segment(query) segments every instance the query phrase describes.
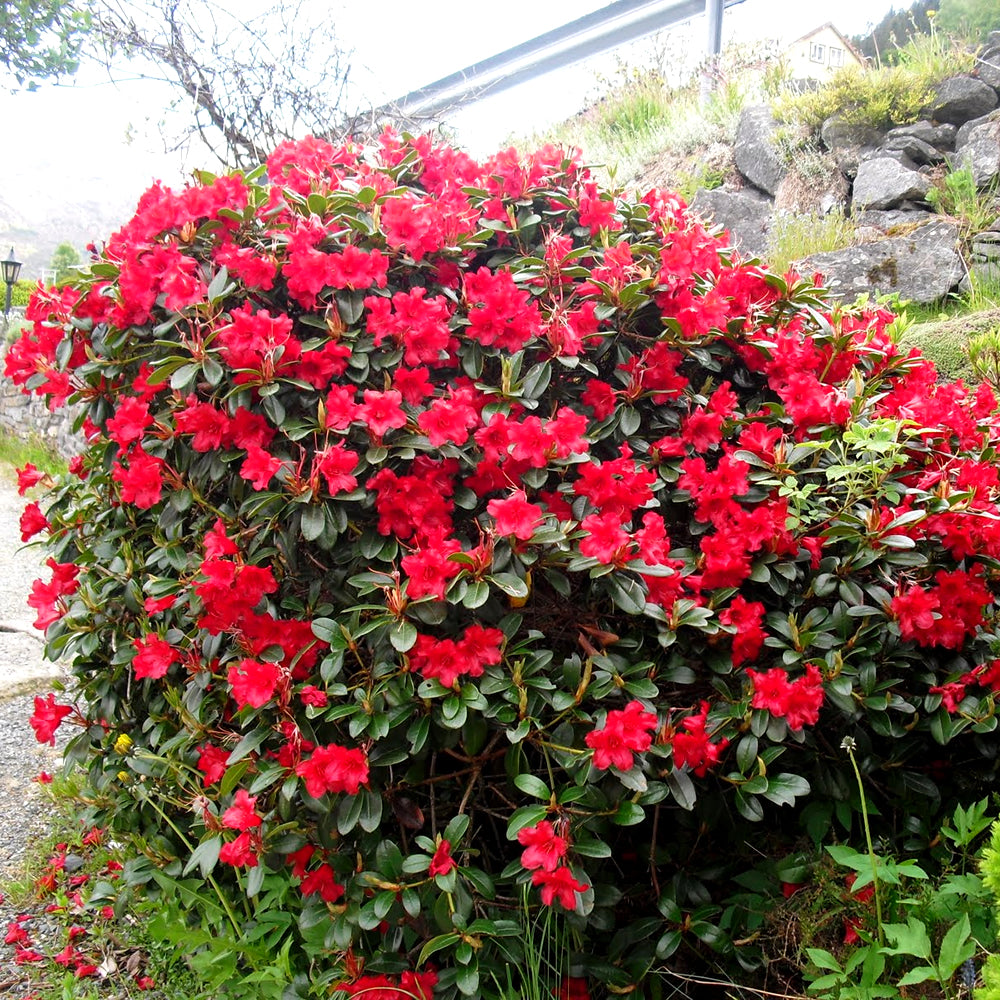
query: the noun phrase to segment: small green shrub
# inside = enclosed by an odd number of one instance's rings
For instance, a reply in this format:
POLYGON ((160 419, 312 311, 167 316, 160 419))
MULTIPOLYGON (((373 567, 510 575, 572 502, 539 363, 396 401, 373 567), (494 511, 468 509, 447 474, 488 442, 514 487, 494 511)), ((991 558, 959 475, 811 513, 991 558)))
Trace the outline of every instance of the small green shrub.
POLYGON ((686 202, 690 203, 699 189, 712 190, 721 187, 725 180, 725 174, 723 170, 706 165, 698 165, 687 171, 679 172, 672 177, 672 186, 676 191, 686 202))
POLYGON ((996 198, 997 194, 997 184, 993 182, 987 190, 979 190, 970 167, 964 166, 956 170, 949 170, 937 179, 928 192, 927 200, 936 212, 956 217, 961 221, 963 230, 967 236, 987 229, 997 216, 996 198))
POLYGON ((931 81, 900 66, 869 70, 849 66, 841 70, 825 85, 816 90, 798 94, 786 93, 775 104, 775 117, 781 121, 799 123, 817 133, 824 121, 835 115, 849 124, 865 124, 879 129, 915 122, 932 96, 931 81))

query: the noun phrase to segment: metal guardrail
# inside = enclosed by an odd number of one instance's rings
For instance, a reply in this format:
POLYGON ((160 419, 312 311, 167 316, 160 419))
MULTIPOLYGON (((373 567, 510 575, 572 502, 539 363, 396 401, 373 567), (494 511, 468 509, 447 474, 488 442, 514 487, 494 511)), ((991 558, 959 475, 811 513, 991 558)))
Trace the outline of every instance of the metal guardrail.
POLYGON ((745 0, 617 0, 607 6, 408 93, 376 109, 373 116, 428 118, 447 110, 453 110, 516 86, 543 74, 562 68, 594 55, 683 22, 704 13, 709 14, 707 55, 717 55, 721 44, 722 11, 745 0))

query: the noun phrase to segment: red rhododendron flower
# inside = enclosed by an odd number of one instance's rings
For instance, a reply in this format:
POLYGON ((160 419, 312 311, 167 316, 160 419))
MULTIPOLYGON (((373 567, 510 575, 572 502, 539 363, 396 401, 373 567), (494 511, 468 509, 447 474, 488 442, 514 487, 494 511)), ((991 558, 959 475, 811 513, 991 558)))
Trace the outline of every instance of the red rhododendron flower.
POLYGON ((356 795, 362 785, 368 782, 369 770, 367 758, 362 750, 342 747, 335 744, 317 747, 309 758, 296 766, 296 774, 305 779, 306 789, 311 796, 318 798, 327 792, 334 793, 341 792, 356 795))
POLYGON ((22 542, 26 542, 40 532, 51 528, 50 523, 42 512, 37 502, 33 502, 26 505, 19 519, 19 524, 22 542))
POLYGON ((345 887, 336 881, 335 873, 329 865, 324 863, 311 872, 303 875, 300 888, 303 896, 318 894, 324 901, 332 903, 340 899, 345 891, 345 887))
POLYGON ((136 679, 151 678, 157 679, 164 677, 171 665, 181 661, 181 654, 177 649, 155 634, 151 634, 144 637, 132 639, 136 652, 132 662, 136 679))
POLYGON ((129 453, 127 468, 115 461, 112 471, 112 478, 121 484, 121 501, 133 503, 141 509, 149 509, 159 502, 162 493, 165 464, 162 459, 149 455, 138 447, 129 453))
POLYGON ((258 857, 254 843, 249 832, 242 832, 232 841, 225 843, 222 847, 219 854, 219 860, 235 867, 244 867, 253 868, 258 866, 258 857))
POLYGON ((247 831, 261 825, 262 819, 256 812, 257 796, 251 796, 243 789, 238 789, 233 804, 223 812, 222 819, 223 826, 236 830, 247 831))
POLYGON ((586 744, 594 749, 593 764, 599 769, 606 769, 613 765, 622 771, 629 770, 633 763, 633 753, 648 750, 652 741, 651 732, 657 728, 658 723, 656 714, 647 711, 640 701, 632 701, 622 710, 613 710, 608 713, 604 726, 587 734, 585 738, 586 744))
POLYGON ((203 783, 206 788, 218 781, 223 777, 227 768, 228 752, 212 744, 208 744, 199 748, 199 756, 196 767, 203 772, 203 783))
POLYGON ((299 693, 300 700, 306 705, 318 707, 325 707, 328 703, 328 697, 326 693, 313 685, 305 685, 299 693))
POLYGON ((44 473, 40 472, 34 464, 29 462, 22 468, 16 470, 18 479, 18 494, 23 497, 27 490, 35 486, 45 477, 44 473))
POLYGON ((50 691, 44 699, 39 696, 34 696, 34 711, 29 719, 29 723, 34 731, 38 741, 54 746, 55 742, 54 734, 63 719, 74 711, 71 706, 61 705, 55 702, 54 696, 50 691))
POLYGON ((764 605, 759 602, 748 602, 738 593, 733 599, 729 607, 720 612, 719 619, 722 624, 735 628, 736 632, 733 638, 732 657, 733 665, 737 666, 746 661, 755 659, 763 645, 766 635, 761 626, 765 610, 764 605))
POLYGON ((247 707, 260 708, 273 698, 282 674, 278 665, 268 662, 261 662, 247 658, 230 666, 227 676, 234 699, 241 708, 247 707))
POLYGON ((432 1000, 433 989, 439 980, 435 971, 430 970, 419 973, 404 971, 397 982, 390 975, 378 974, 358 976, 351 981, 338 982, 333 989, 345 992, 349 998, 357 997, 361 1000, 414 1000, 432 1000))
POLYGON ((682 720, 681 725, 684 731, 675 733, 672 738, 672 747, 674 763, 677 768, 687 766, 696 776, 703 777, 708 769, 718 763, 722 753, 728 744, 728 739, 724 738, 712 744, 707 728, 709 705, 707 701, 701 701, 699 712, 688 716, 682 720))
POLYGON ((524 868, 531 870, 540 868, 550 872, 554 871, 565 857, 569 846, 567 839, 557 834, 551 822, 543 819, 533 826, 525 827, 518 831, 517 840, 526 847, 521 856, 521 863, 524 868))
POLYGON ((446 875, 452 870, 457 867, 456 863, 451 855, 451 843, 443 838, 436 848, 430 863, 428 871, 430 876, 446 875))
POLYGON ((357 408, 357 419, 364 423, 374 438, 380 440, 388 430, 404 427, 407 420, 406 415, 401 406, 402 400, 401 394, 393 390, 382 392, 366 389, 363 394, 364 402, 357 408))
POLYGON ((6 935, 4 940, 6 944, 29 944, 31 939, 27 931, 18 920, 13 920, 8 923, 7 928, 6 935))
POLYGON ((511 496, 505 499, 490 500, 487 505, 488 513, 494 517, 498 535, 511 535, 523 541, 530 540, 538 525, 544 519, 544 511, 536 505, 528 502, 524 490, 515 490, 511 496))
POLYGON ((159 598, 149 597, 144 600, 143 605, 144 609, 148 615, 152 616, 170 608, 178 601, 178 595, 167 595, 159 598))
POLYGON ((106 425, 109 438, 119 445, 119 454, 126 454, 131 444, 142 440, 148 427, 153 423, 148 404, 144 399, 133 397, 124 397, 118 404, 114 416, 107 421, 106 425))
POLYGON ((586 892, 591 886, 580 882, 573 876, 571 869, 564 865, 548 871, 543 868, 535 870, 532 874, 532 884, 541 887, 541 898, 543 903, 550 906, 557 902, 568 911, 576 908, 576 894, 586 892))
POLYGON ((792 682, 789 681, 787 672, 778 666, 762 674, 748 668, 747 673, 753 685, 752 708, 766 708, 772 715, 785 718, 791 730, 797 730, 816 723, 824 698, 821 673, 816 665, 808 664, 805 675, 792 682))

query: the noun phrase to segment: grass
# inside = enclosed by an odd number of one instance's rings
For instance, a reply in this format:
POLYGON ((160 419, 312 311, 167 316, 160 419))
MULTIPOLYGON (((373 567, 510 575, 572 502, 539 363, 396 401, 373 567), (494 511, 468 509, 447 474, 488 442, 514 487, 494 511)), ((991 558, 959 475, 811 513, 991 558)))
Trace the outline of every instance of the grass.
POLYGON ((900 343, 903 348, 916 347, 935 364, 942 378, 953 380, 961 379, 968 385, 978 384, 979 379, 969 359, 969 343, 977 337, 1000 329, 1000 303, 991 309, 953 317, 915 323, 906 330, 901 338, 900 343))
POLYGON ((23 467, 29 463, 33 464, 40 470, 54 476, 67 472, 67 463, 44 440, 35 435, 25 440, 7 429, 0 427, 0 465, 10 471, 23 467))
POLYGON ((778 213, 774 216, 769 234, 769 242, 766 259, 772 270, 780 274, 785 272, 795 263, 815 253, 837 250, 850 246, 853 241, 855 226, 841 211, 834 211, 824 216, 778 213))
MULTIPOLYGON (((609 174, 625 182, 636 178, 647 163, 665 151, 691 157, 717 142, 732 142, 743 106, 764 100, 780 86, 781 62, 762 50, 736 46, 726 49, 712 73, 713 89, 704 99, 701 92, 701 72, 697 70, 685 84, 672 85, 657 66, 672 66, 676 59, 660 54, 658 65, 636 68, 621 67, 613 77, 603 81, 604 90, 586 111, 544 133, 516 143, 526 145, 548 142, 581 147, 588 163, 604 163, 609 174)), ((697 162, 686 172, 695 177, 697 162)))

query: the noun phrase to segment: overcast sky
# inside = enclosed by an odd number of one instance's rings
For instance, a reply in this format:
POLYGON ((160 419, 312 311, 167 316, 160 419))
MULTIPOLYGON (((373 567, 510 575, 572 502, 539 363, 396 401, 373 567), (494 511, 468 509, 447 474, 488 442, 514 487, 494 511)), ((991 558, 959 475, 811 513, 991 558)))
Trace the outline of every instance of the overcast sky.
MULTIPOLYGON (((153 84, 134 81, 113 85, 92 74, 66 87, 45 86, 35 93, 0 93, 0 121, 4 122, 7 146, 0 164, 0 195, 16 208, 57 192, 60 198, 81 201, 119 199, 131 206, 153 178, 177 185, 191 168, 213 165, 208 154, 195 145, 187 159, 164 155, 155 123, 162 117, 167 92, 153 84)), ((391 99, 601 7, 609 0, 505 0, 499 4, 481 4, 463 0, 378 0, 341 0, 339 9, 324 0, 306 0, 333 17, 341 44, 354 50, 352 73, 357 88, 372 105, 391 99)), ((495 149, 511 134, 527 134, 579 111, 595 88, 595 65, 562 71, 474 106, 455 121, 460 140, 479 156, 495 149)), ((893 0, 841 0, 832 8, 805 0, 748 0, 724 13, 724 43, 762 38, 794 39, 829 19, 846 35, 860 32, 891 8, 893 0)), ((692 48, 704 49, 705 17, 698 17, 684 30, 692 48)), ((615 59, 609 52, 597 66, 612 67, 615 59)))

